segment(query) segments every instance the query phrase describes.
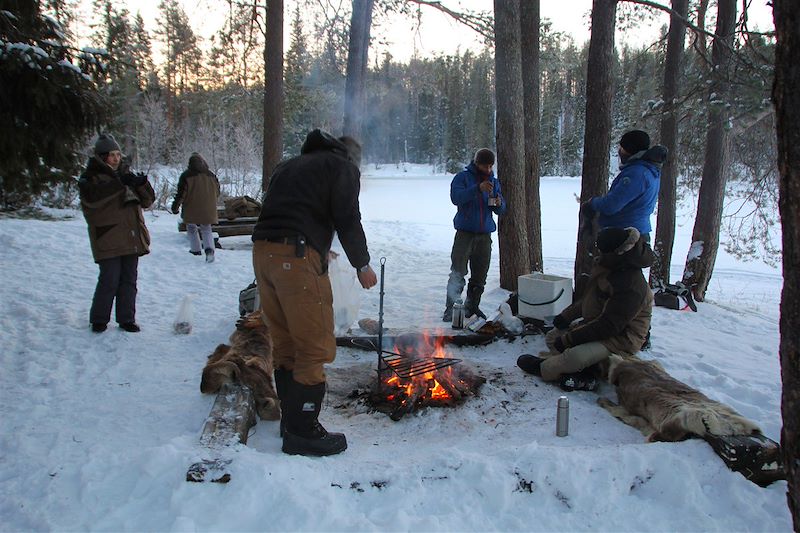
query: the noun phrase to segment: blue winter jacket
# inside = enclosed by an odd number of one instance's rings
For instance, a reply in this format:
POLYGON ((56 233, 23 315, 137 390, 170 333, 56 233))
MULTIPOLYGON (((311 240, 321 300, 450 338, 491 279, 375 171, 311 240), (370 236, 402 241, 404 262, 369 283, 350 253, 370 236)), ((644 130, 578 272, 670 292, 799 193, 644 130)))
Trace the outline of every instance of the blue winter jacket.
POLYGON ((475 233, 491 233, 496 231, 496 226, 492 213, 502 215, 506 210, 506 203, 502 195, 499 181, 492 172, 488 178, 493 184, 493 195, 500 198, 500 205, 489 207, 488 202, 489 194, 480 191, 479 185, 482 180, 474 163, 472 161, 464 170, 455 175, 451 183, 450 196, 452 203, 457 206, 457 212, 453 220, 455 229, 475 233))
POLYGON ((608 227, 634 227, 642 234, 649 234, 652 230, 650 217, 654 210, 659 195, 661 166, 666 156, 666 150, 663 146, 657 145, 647 150, 633 155, 621 166, 621 170, 612 183, 606 196, 591 198, 591 207, 599 213, 598 222, 600 229, 608 227))

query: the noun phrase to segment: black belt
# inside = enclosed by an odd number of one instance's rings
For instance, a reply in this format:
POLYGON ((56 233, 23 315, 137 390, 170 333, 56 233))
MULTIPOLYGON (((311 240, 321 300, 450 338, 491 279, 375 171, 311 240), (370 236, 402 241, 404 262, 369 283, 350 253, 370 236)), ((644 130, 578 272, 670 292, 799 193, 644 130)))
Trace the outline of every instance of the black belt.
POLYGON ((298 236, 291 236, 289 237, 269 237, 263 240, 268 242, 277 243, 296 245, 298 242, 298 236))

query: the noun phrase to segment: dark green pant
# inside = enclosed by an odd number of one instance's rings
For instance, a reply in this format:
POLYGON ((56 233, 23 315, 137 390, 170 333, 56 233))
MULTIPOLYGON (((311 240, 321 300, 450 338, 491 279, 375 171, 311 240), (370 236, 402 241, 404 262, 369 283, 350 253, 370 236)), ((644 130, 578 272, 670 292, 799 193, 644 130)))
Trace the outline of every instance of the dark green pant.
POLYGON ((483 289, 485 285, 491 257, 492 242, 490 233, 474 233, 458 230, 457 229, 451 253, 451 270, 448 281, 446 307, 450 308, 456 300, 460 299, 465 285, 465 278, 469 269, 470 276, 469 285, 483 289))

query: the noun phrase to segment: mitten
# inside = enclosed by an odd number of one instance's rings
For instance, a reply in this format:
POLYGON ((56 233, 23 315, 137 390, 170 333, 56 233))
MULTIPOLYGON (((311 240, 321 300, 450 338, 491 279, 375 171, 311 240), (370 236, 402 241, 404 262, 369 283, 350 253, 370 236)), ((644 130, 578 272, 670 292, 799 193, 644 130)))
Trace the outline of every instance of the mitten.
POLYGON ((568 329, 570 322, 561 315, 560 314, 553 317, 553 324, 557 329, 562 330, 568 329))
POLYGON ((553 342, 553 346, 559 353, 563 353, 566 348, 565 344, 563 340, 563 337, 559 337, 553 342))
POLYGON ((180 205, 180 201, 179 203, 176 199, 172 204, 171 207, 171 211, 173 214, 177 214, 179 213, 180 205))

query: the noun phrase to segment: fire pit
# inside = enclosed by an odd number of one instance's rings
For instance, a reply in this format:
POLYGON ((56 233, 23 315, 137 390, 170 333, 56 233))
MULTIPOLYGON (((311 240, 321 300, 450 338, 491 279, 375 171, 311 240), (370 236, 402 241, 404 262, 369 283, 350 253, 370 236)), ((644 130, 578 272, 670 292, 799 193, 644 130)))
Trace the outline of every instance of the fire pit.
POLYGON ((376 409, 388 413, 393 420, 398 421, 406 414, 425 406, 448 407, 462 403, 466 397, 473 395, 486 380, 470 371, 466 366, 457 364, 462 360, 447 356, 441 336, 434 338, 424 334, 408 334, 397 337, 393 351, 383 350, 383 310, 385 258, 381 258, 381 268, 378 339, 376 349, 378 356, 377 385, 369 401, 376 409))

